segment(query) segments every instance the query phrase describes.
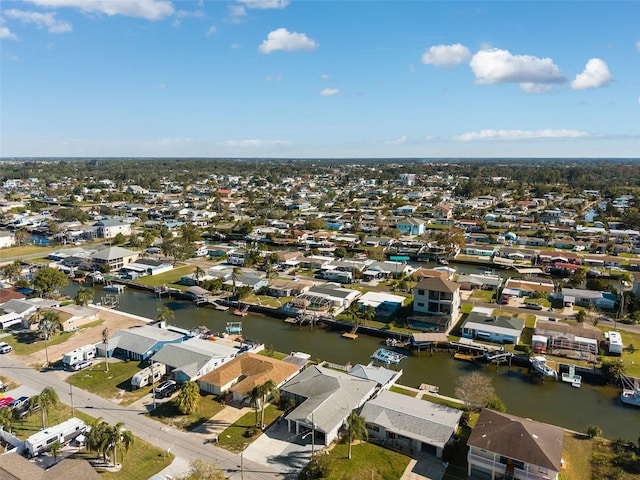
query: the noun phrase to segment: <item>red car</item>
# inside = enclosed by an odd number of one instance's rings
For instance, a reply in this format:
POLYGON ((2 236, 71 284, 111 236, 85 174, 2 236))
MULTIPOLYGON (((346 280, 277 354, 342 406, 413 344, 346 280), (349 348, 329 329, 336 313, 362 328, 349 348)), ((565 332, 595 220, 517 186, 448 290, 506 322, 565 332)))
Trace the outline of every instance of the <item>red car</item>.
POLYGON ((5 407, 14 400, 12 397, 2 397, 4 398, 0 398, 0 409, 5 407))

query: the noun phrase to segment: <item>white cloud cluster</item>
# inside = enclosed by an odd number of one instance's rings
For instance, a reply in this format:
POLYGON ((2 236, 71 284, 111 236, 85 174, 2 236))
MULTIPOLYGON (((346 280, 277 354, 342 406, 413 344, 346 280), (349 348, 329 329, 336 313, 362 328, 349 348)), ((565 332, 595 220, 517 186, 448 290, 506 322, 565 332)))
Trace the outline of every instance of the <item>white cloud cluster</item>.
POLYGON ((274 51, 281 50, 287 51, 314 50, 318 47, 318 44, 314 41, 308 38, 304 33, 290 32, 284 28, 279 28, 269 33, 266 40, 265 39, 259 47, 259 50, 263 53, 270 53, 274 51))
POLYGON ((0 26, 0 39, 4 39, 17 40, 18 36, 11 32, 9 28, 7 27, 2 26, 1 28, 0 26))
POLYGON ((506 50, 493 48, 479 50, 471 59, 470 66, 476 77, 476 82, 484 84, 509 83, 529 83, 538 84, 561 83, 567 79, 550 58, 540 58, 529 55, 515 55, 506 50))
POLYGON ((438 66, 453 66, 468 61, 471 57, 471 53, 468 48, 458 43, 451 45, 438 45, 430 47, 422 56, 422 63, 438 66))
POLYGON ((581 138, 590 136, 587 132, 563 129, 557 130, 550 129, 534 130, 499 130, 488 129, 475 132, 469 132, 453 136, 454 141, 462 142, 492 140, 525 140, 548 139, 564 139, 581 138))
POLYGON ((409 139, 407 136, 403 135, 395 139, 384 142, 385 144, 392 145, 401 145, 407 143, 409 139))
MULTIPOLYGON (((518 83, 521 90, 529 94, 547 93, 553 91, 553 85, 567 82, 567 78, 551 58, 542 58, 531 55, 512 54, 509 50, 488 47, 484 47, 472 55, 467 47, 459 43, 449 45, 436 45, 429 48, 422 56, 422 63, 442 67, 453 66, 467 61, 474 74, 478 84, 489 84, 518 83)), ((598 58, 592 58, 587 63, 583 72, 577 75, 570 85, 574 89, 599 88, 611 82, 613 78, 606 63, 598 58)), ((640 50, 640 40, 635 46, 640 50)))
POLYGON ((30 3, 43 7, 52 8, 59 8, 63 7, 76 8, 85 13, 102 13, 109 16, 120 15, 141 18, 154 21, 163 19, 174 14, 174 8, 171 1, 167 0, 63 0, 24 0, 30 3))
POLYGON ((237 1, 248 8, 257 9, 282 9, 286 7, 290 2, 290 0, 239 0, 237 1))
POLYGON ((320 96, 341 96, 341 93, 339 89, 324 88, 320 93, 320 96))
POLYGON ((33 24, 40 28, 46 28, 51 33, 64 33, 72 31, 72 26, 69 22, 56 19, 56 14, 52 12, 45 13, 29 11, 25 11, 16 9, 10 9, 3 12, 6 17, 12 19, 25 23, 33 24))
POLYGON ((587 63, 583 72, 577 75, 574 81, 571 82, 571 87, 578 90, 581 89, 597 88, 606 85, 611 82, 613 78, 606 63, 602 60, 598 58, 592 58, 587 63))

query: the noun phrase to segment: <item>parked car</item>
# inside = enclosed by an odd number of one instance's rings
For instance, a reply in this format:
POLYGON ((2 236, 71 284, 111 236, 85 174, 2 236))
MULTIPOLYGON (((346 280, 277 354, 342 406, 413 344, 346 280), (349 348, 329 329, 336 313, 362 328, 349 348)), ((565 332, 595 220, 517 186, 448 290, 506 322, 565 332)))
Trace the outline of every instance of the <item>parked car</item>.
POLYGON ((17 399, 15 399, 8 405, 10 408, 19 409, 29 401, 29 397, 25 396, 22 396, 17 399))
POLYGON ((171 380, 167 380, 159 385, 159 386, 154 389, 156 393, 163 397, 167 397, 174 393, 177 389, 177 385, 175 381, 171 380))
POLYGON ((524 307, 528 309, 537 310, 543 310, 543 306, 539 304, 533 303, 526 303, 524 307))
POLYGON ((10 353, 12 350, 12 346, 5 342, 0 342, 0 353, 3 354, 10 353))
POLYGON ((93 363, 92 361, 86 360, 87 361, 82 361, 71 366, 70 369, 74 371, 78 371, 88 367, 92 365, 93 363))
POLYGON ((14 399, 11 397, 2 397, 4 398, 0 398, 0 409, 1 409, 8 406, 14 399))

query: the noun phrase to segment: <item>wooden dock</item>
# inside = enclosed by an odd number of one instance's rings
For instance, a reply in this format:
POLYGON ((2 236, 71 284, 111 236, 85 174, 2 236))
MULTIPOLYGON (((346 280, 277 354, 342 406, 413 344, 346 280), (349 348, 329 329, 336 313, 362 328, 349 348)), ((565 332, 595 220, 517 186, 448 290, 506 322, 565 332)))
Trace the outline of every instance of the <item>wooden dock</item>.
POLYGON ((454 354, 454 359, 455 359, 474 362, 476 361, 484 358, 484 355, 457 353, 454 354))
POLYGON ((354 340, 359 337, 358 336, 357 333, 356 333, 358 329, 358 325, 357 325, 349 332, 344 332, 342 335, 342 337, 354 340))

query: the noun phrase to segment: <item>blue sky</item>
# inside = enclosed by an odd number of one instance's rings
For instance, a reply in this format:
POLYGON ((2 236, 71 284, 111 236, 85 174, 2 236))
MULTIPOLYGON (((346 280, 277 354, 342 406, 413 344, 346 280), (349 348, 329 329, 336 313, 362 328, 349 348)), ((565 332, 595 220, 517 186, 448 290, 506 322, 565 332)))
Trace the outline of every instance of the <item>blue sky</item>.
POLYGON ((2 0, 0 15, 0 156, 107 156, 340 158, 349 157, 640 157, 640 2, 520 1, 487 2, 247 0, 2 0))

